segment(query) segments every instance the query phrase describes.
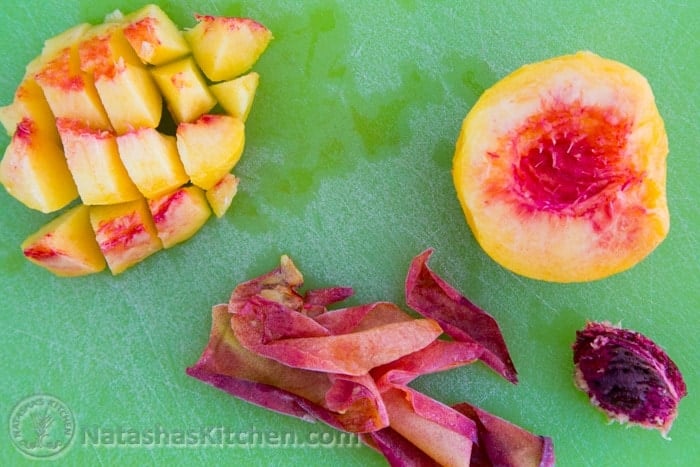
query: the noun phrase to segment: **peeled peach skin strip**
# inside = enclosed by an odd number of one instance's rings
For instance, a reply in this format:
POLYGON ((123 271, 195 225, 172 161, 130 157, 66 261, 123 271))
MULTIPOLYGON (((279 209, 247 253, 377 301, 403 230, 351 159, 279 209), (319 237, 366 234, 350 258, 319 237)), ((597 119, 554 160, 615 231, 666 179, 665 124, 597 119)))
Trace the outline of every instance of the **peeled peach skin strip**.
POLYGON ((364 433, 360 435, 363 442, 383 455, 391 467, 439 467, 438 463, 391 427, 387 427, 380 430, 368 433, 364 433))
MULTIPOLYGON (((251 351, 293 367, 325 372, 358 375, 365 374, 372 368, 392 361, 427 346, 443 332, 435 321, 428 319, 416 319, 399 322, 377 322, 372 328, 340 335, 323 335, 309 322, 313 320, 280 304, 253 296, 238 312, 231 316, 236 337, 242 345, 251 351)), ((352 308, 328 313, 353 313, 352 308)))
POLYGON ((401 389, 391 389, 381 394, 389 414, 390 427, 422 451, 441 465, 458 466, 469 466, 471 455, 472 445, 476 440, 476 427, 474 422, 459 412, 414 390, 407 388, 401 389))
POLYGON ((353 432, 362 432, 380 429, 388 425, 386 413, 374 383, 369 377, 352 377, 328 374, 289 367, 250 352, 241 346, 238 342, 230 325, 230 316, 226 305, 218 305, 212 309, 212 327, 209 341, 199 360, 187 370, 187 374, 243 400, 275 411, 307 420, 318 419, 336 428, 353 432), (344 409, 344 414, 332 409, 344 409))
POLYGON ((461 403, 452 407, 476 422, 478 437, 478 441, 472 450, 471 465, 476 466, 506 465, 511 466, 534 466, 547 467, 555 465, 555 457, 552 439, 548 437, 535 435, 501 418, 486 412, 467 403, 461 403))
POLYGON ((371 370, 371 374, 375 380, 380 390, 389 387, 399 385, 406 385, 418 377, 427 374, 443 371, 472 363, 481 357, 484 349, 477 344, 463 342, 436 340, 426 347, 394 361, 371 370))
POLYGON ((432 271, 426 264, 433 250, 427 250, 412 260, 406 279, 406 298, 408 306, 427 318, 435 319, 448 335, 457 341, 477 343, 485 349, 480 359, 512 383, 517 383, 517 374, 498 324, 494 318, 466 298, 432 271))

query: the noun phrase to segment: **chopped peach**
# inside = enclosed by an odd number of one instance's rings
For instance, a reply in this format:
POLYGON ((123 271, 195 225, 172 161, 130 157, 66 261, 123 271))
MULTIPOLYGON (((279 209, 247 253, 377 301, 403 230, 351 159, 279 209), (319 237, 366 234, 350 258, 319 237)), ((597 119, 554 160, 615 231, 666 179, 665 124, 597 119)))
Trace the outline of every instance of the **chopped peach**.
POLYGON ((0 181, 11 195, 30 208, 46 213, 55 211, 67 205, 79 195, 67 165, 61 145, 54 137, 52 132, 47 132, 26 116, 20 121, 0 164, 0 181))
POLYGON ((178 155, 175 137, 163 134, 152 128, 135 129, 116 137, 120 157, 131 179, 143 195, 148 198, 155 198, 172 191, 188 182, 189 178, 184 169, 178 155))
POLYGON ((120 159, 115 134, 109 130, 93 129, 80 120, 61 118, 57 118, 57 124, 58 130, 62 141, 68 166, 72 174, 83 202, 88 205, 101 204, 111 204, 134 200, 142 196, 131 180, 120 159))
POLYGON ((98 246, 90 223, 89 208, 84 205, 79 205, 65 212, 28 237, 21 245, 24 256, 30 261, 49 270, 59 276, 68 277, 85 275, 102 271, 106 265, 105 260, 98 246))
MULTIPOLYGON (((37 63, 28 68, 37 70, 32 75, 42 89, 53 114, 57 118, 78 118, 97 128, 110 128, 109 120, 96 90, 92 76, 80 69, 80 60, 76 42, 69 45, 58 51, 52 56, 42 56, 37 63)), ((52 51, 63 41, 59 41, 54 45, 48 48, 52 51)), ((74 39, 73 35, 68 35, 68 39, 74 39)))
POLYGON ((229 80, 242 74, 250 69, 266 49, 272 38, 272 33, 263 25, 249 18, 226 17, 206 15, 194 15, 198 22, 196 26, 185 32, 185 36, 191 47, 193 55, 207 77, 213 81, 229 80))
POLYGON ((124 35, 143 62, 154 65, 161 65, 187 55, 190 51, 189 47, 178 28, 162 9, 153 4, 149 4, 125 18, 127 25, 124 29, 124 35))
POLYGON ((228 173, 232 170, 240 158, 243 151, 245 138, 244 129, 244 123, 238 118, 225 115, 216 115, 206 114, 194 122, 189 123, 183 122, 178 125, 176 135, 178 151, 185 169, 193 184, 207 190, 212 187, 228 173))
POLYGON ((36 126, 49 138, 49 135, 58 141, 58 134, 55 127, 55 120, 42 91, 36 82, 31 76, 26 76, 17 88, 12 103, 6 106, 0 108, 0 121, 7 131, 8 135, 12 135, 16 130, 18 124, 25 118, 32 120, 36 126))
POLYGON ((99 79, 95 82, 95 86, 102 101, 111 123, 117 134, 123 134, 135 128, 155 128, 159 125, 162 113, 162 98, 149 72, 143 67, 136 65, 125 64, 116 70, 113 76, 99 79))
POLYGON ((66 48, 75 46, 82 39, 92 26, 88 23, 80 23, 44 41, 42 51, 40 56, 46 58, 53 57, 66 48))
POLYGON ((228 173, 212 187, 206 191, 206 197, 213 211, 217 218, 222 218, 229 208, 237 192, 239 182, 239 178, 230 173, 228 173))
POLYGON ((251 109, 259 81, 259 74, 255 72, 251 72, 243 76, 227 81, 215 84, 210 86, 210 90, 226 113, 232 116, 237 117, 245 122, 251 109))
POLYGON ((666 159, 668 144, 663 121, 656 107, 652 91, 644 76, 625 65, 585 51, 522 67, 485 92, 467 115, 462 127, 453 164, 454 183, 467 220, 477 241, 494 260, 514 272, 536 279, 561 282, 587 281, 606 277, 632 267, 653 251, 666 236, 669 228, 669 216, 666 199, 666 159))
POLYGON ((119 135, 132 128, 147 127, 157 127, 160 121, 162 106, 162 101, 159 91, 152 78, 123 35, 121 23, 112 22, 93 27, 81 41, 78 49, 82 71, 92 74, 97 92, 113 127, 119 135))
POLYGON ((162 244, 159 238, 145 199, 141 198, 133 201, 118 204, 90 207, 90 220, 98 244, 112 273, 116 275, 133 265, 141 261, 162 248, 162 244))
POLYGON ((206 200, 204 192, 196 186, 188 186, 180 188, 173 192, 154 199, 150 199, 148 203, 158 234, 165 248, 169 248, 190 238, 205 224, 212 212, 206 200))
POLYGON ((188 122, 196 119, 213 108, 216 104, 216 100, 211 93, 196 63, 192 58, 188 57, 166 65, 152 68, 151 72, 166 101, 168 108, 177 122, 188 122))
POLYGON ((80 63, 80 69, 85 72, 93 74, 95 80, 105 77, 111 77, 115 72, 115 67, 121 66, 125 64, 142 65, 140 60, 125 37, 120 22, 109 22, 91 27, 80 39, 78 46, 78 52, 80 63))

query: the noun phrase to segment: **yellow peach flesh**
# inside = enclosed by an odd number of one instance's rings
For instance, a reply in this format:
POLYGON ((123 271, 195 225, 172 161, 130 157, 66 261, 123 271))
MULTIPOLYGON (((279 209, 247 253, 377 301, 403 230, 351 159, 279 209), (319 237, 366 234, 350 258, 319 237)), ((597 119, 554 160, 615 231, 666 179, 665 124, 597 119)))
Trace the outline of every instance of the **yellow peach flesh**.
POLYGON ((637 72, 623 64, 586 52, 521 67, 485 92, 466 117, 458 140, 453 166, 453 178, 458 197, 475 238, 487 254, 504 267, 527 277, 555 282, 576 282, 600 279, 630 268, 647 256, 665 237, 670 226, 665 193, 666 157, 668 150, 666 134, 648 82, 637 72))

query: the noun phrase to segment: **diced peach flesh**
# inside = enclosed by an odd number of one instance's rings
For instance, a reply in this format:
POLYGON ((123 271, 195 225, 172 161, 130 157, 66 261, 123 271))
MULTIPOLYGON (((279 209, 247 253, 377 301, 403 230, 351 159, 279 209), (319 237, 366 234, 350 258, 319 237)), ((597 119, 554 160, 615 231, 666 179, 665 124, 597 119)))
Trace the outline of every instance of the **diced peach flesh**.
POLYGON ((18 124, 25 118, 32 120, 38 129, 47 137, 51 137, 58 142, 58 134, 55 127, 55 119, 41 89, 32 76, 26 76, 17 88, 12 103, 6 106, 0 108, 0 121, 10 136, 14 134, 18 124))
POLYGON ((216 106, 216 102, 193 58, 189 57, 181 60, 151 69, 152 74, 163 96, 172 115, 177 122, 184 122, 193 121, 216 106))
POLYGON ((124 36, 121 24, 113 22, 96 25, 86 32, 85 36, 82 37, 78 46, 78 53, 80 61, 80 70, 92 74, 95 80, 112 77, 118 69, 126 64, 141 65, 140 60, 124 36))
POLYGON ((204 225, 212 213, 206 200, 204 192, 196 186, 186 186, 166 195, 147 201, 159 236, 165 248, 169 248, 190 238, 204 225))
POLYGON ((107 113, 111 124, 117 134, 122 134, 136 128, 156 128, 160 122, 162 111, 162 98, 149 72, 144 68, 137 65, 125 64, 116 69, 113 76, 99 79, 95 82, 95 86, 107 113))
POLYGON ((53 59, 47 62, 34 76, 37 82, 42 89, 53 114, 57 118, 61 117, 81 119, 95 128, 110 128, 110 123, 105 110, 100 100, 91 75, 80 70, 77 48, 73 46, 64 49, 53 59))
POLYGON ((230 173, 228 173, 212 187, 206 191, 206 197, 213 211, 217 218, 222 218, 229 208, 237 192, 237 188, 239 183, 239 178, 230 173))
POLYGON ((255 72, 251 72, 246 75, 210 86, 211 91, 221 106, 227 114, 240 118, 245 122, 251 109, 259 81, 259 74, 255 72))
POLYGON ((162 248, 162 244, 158 236, 145 199, 141 198, 130 202, 101 206, 91 206, 90 211, 90 220, 98 244, 112 273, 116 275, 133 265, 141 261, 162 248))
POLYGON ((206 190, 212 187, 223 177, 232 170, 240 158, 244 147, 244 123, 238 118, 225 115, 214 115, 208 114, 191 123, 182 122, 178 126, 176 134, 178 151, 186 171, 190 177, 192 183, 206 190))
POLYGON ((101 204, 111 204, 134 200, 140 197, 140 193, 130 178, 120 159, 115 134, 108 130, 98 130, 88 127, 81 121, 70 119, 58 118, 57 125, 63 145, 68 166, 72 174, 83 202, 88 205, 101 204))
POLYGON ((128 24, 124 29, 124 34, 139 57, 146 63, 154 65, 160 65, 182 57, 190 52, 189 47, 178 28, 166 14, 156 5, 150 4, 128 16, 125 20, 128 24))
POLYGON ((42 132, 41 127, 28 118, 24 118, 17 126, 17 129, 8 146, 0 163, 0 181, 10 194, 27 206, 45 213, 52 212, 62 208, 79 196, 77 189, 67 165, 60 143, 56 141, 52 133, 42 132))
POLYGON ((95 273, 103 270, 106 265, 105 260, 98 246, 90 223, 89 208, 84 205, 79 205, 67 211, 47 224, 24 241, 21 246, 24 255, 28 260, 45 268, 59 276, 67 277, 78 276, 95 273))
POLYGON ((188 182, 189 178, 178 156, 175 137, 163 134, 152 128, 142 128, 130 131, 117 137, 117 143, 120 157, 130 177, 143 195, 148 198, 156 198, 172 191, 188 182))
POLYGON ((184 33, 192 49, 192 53, 206 76, 213 81, 220 81, 232 79, 248 71, 254 64, 265 50, 272 38, 271 32, 263 25, 249 18, 240 18, 205 15, 196 15, 197 25, 184 33))

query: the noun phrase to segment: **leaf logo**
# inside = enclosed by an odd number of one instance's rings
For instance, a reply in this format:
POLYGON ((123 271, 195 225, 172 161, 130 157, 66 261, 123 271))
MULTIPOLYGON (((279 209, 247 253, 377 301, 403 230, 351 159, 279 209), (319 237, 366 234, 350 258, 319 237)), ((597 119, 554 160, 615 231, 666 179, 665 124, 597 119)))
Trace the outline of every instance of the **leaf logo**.
POLYGON ((28 457, 38 459, 46 459, 55 458, 69 447, 75 434, 75 421, 72 413, 66 404, 52 396, 40 394, 29 397, 21 401, 14 409, 10 417, 10 438, 17 449, 28 457))

